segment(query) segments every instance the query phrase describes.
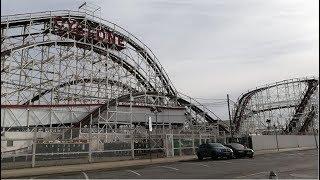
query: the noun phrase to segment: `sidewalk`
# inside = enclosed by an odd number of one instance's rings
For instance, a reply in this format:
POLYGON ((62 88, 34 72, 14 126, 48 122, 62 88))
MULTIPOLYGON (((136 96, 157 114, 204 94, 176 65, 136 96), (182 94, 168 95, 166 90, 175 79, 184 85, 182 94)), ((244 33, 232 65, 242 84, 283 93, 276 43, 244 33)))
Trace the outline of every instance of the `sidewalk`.
MULTIPOLYGON (((2 178, 13 178, 44 175, 52 174, 67 173, 86 171, 99 170, 103 169, 106 170, 118 169, 121 168, 135 166, 141 166, 153 164, 167 163, 170 162, 184 161, 189 160, 196 159, 195 154, 190 156, 185 156, 168 158, 164 158, 152 159, 150 162, 150 159, 134 160, 130 160, 111 162, 105 162, 86 164, 69 165, 59 166, 42 167, 30 168, 21 169, 1 170, 1 174, 2 178)), ((290 151, 296 151, 301 150, 316 149, 314 148, 293 148, 289 149, 271 150, 263 150, 254 152, 256 155, 263 154, 283 152, 290 151)))

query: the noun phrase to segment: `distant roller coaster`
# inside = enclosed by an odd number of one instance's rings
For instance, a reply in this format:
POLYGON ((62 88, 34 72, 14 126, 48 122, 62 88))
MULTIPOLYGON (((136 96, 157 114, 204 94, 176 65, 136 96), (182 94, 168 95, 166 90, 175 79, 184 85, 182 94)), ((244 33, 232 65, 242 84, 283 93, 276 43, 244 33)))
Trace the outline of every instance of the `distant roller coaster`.
MULTIPOLYGON (((158 112, 162 124, 179 124, 179 126, 189 127, 193 125, 217 125, 219 130, 228 133, 229 129, 226 125, 219 123, 220 118, 207 108, 191 98, 177 92, 164 69, 150 49, 132 34, 115 24, 85 12, 65 10, 67 11, 52 11, 36 13, 10 15, 1 17, 1 124, 5 131, 22 127, 55 127, 66 126, 78 127, 93 124, 100 126, 115 125, 128 125, 146 123, 146 114, 151 116, 158 112)), ((313 119, 318 116, 318 106, 312 100, 318 91, 318 79, 314 78, 296 79, 284 81, 256 89, 242 95, 235 110, 233 120, 235 132, 265 130, 267 118, 282 128, 285 133, 306 133, 313 119)))
POLYGON ((280 133, 285 134, 304 134, 312 131, 314 127, 318 125, 319 93, 319 82, 318 78, 298 78, 296 79, 290 79, 259 87, 241 95, 236 105, 233 118, 234 130, 237 133, 267 133, 270 131, 275 131, 274 128, 280 133))
MULTIPOLYGON (((163 124, 181 124, 178 126, 205 125, 211 124, 217 125, 219 118, 211 111, 193 99, 177 92, 165 71, 151 50, 132 34, 115 24, 95 16, 86 12, 65 10, 67 11, 52 11, 36 13, 1 16, 1 126, 7 131, 21 127, 77 127, 94 124, 100 126, 113 126, 139 124, 146 122, 146 114, 155 116, 153 109, 162 108, 159 112, 159 121, 163 124)), ((221 131, 229 131, 225 125, 218 125, 221 131)))
MULTIPOLYGON (((36 157, 41 157, 39 161, 55 158, 59 160, 63 157, 78 159, 86 155, 89 162, 98 161, 103 158, 127 156, 145 158, 146 153, 164 156, 178 156, 195 154, 197 146, 204 142, 217 142, 226 143, 230 132, 228 125, 206 107, 194 99, 177 91, 161 64, 151 50, 135 36, 119 26, 85 11, 75 11, 66 10, 1 16, 1 144, 2 162, 10 162, 10 158, 19 156, 18 160, 28 162, 32 156, 31 165, 35 166, 36 157)), ((313 99, 318 99, 318 79, 314 78, 288 80, 258 88, 242 95, 238 100, 232 121, 235 126, 233 131, 240 135, 247 133, 264 133, 270 130, 264 121, 275 123, 285 134, 300 133, 308 133, 318 115, 318 103, 313 99)))

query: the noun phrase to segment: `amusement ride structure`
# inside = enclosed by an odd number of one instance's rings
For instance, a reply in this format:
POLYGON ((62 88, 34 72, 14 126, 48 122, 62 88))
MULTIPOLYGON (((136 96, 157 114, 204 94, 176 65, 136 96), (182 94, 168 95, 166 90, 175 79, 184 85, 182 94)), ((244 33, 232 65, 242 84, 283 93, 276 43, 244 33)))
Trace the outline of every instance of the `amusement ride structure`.
MULTIPOLYGON (((212 133, 218 136, 222 134, 227 136, 231 132, 240 135, 244 133, 261 133, 270 128, 266 122, 276 123, 277 127, 282 129, 282 133, 287 134, 308 133, 318 117, 318 92, 319 83, 318 78, 292 79, 257 88, 242 95, 234 107, 231 128, 210 110, 196 100, 177 91, 159 61, 150 49, 136 37, 121 27, 96 15, 100 8, 89 10, 85 3, 78 11, 64 10, 1 16, 1 117, 2 135, 8 132, 31 132, 41 129, 49 134, 41 137, 48 140, 59 139, 74 128, 94 128, 98 132, 108 134, 108 138, 146 128, 151 122, 155 129, 154 133, 180 133, 192 129, 199 133, 212 133), (58 128, 65 129, 61 135, 50 135, 50 130, 58 128)), ((76 133, 68 133, 75 138, 80 138, 81 130, 76 133)))
POLYGON ((31 131, 35 128, 46 128, 59 127, 64 128, 95 127, 103 129, 107 132, 112 132, 116 129, 122 128, 145 127, 148 123, 148 118, 152 117, 153 126, 157 126, 161 123, 162 129, 183 129, 197 127, 206 129, 210 127, 214 128, 218 131, 228 132, 228 127, 219 124, 220 118, 211 111, 190 97, 177 92, 164 69, 154 54, 149 48, 133 35, 119 26, 96 16, 93 11, 88 11, 88 6, 83 6, 77 11, 66 10, 1 16, 1 117, 2 133, 10 131, 31 131))
POLYGON ((314 128, 318 128, 319 108, 319 79, 314 77, 308 78, 299 78, 286 80, 262 86, 244 93, 240 96, 234 109, 233 124, 234 131, 237 133, 268 133, 269 130, 277 131, 281 134, 299 134, 314 133, 314 128))

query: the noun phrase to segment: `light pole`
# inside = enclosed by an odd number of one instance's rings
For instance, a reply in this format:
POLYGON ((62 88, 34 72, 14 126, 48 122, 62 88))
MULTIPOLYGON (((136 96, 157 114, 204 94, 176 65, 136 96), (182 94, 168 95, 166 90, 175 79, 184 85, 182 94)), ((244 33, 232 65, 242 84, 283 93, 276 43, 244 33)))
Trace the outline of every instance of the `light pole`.
POLYGON ((149 146, 149 155, 150 161, 152 161, 151 158, 152 160, 151 151, 151 139, 150 130, 148 130, 149 140, 148 142, 149 146))
POLYGON ((279 147, 278 143, 277 132, 276 125, 274 123, 274 129, 276 137, 277 149, 279 152, 279 147))
POLYGON ((149 117, 148 122, 149 130, 148 128, 149 142, 149 149, 150 161, 152 161, 151 148, 151 133, 150 133, 152 130, 152 121, 151 117, 149 117))
POLYGON ((315 140, 316 147, 318 150, 318 144, 315 131, 314 127, 315 123, 314 124, 315 118, 312 122, 312 127, 313 133, 315 140))
POLYGON ((270 135, 270 128, 271 120, 269 119, 267 119, 266 122, 268 125, 267 127, 268 131, 268 135, 270 135))
MULTIPOLYGON (((156 121, 156 123, 155 127, 156 125, 155 129, 156 141, 157 147, 158 145, 159 142, 158 141, 159 139, 157 135, 158 118, 157 119, 158 113, 162 112, 162 110, 158 107, 153 107, 149 110, 154 113, 156 121)), ((157 148, 156 155, 158 158, 158 150, 157 148)))

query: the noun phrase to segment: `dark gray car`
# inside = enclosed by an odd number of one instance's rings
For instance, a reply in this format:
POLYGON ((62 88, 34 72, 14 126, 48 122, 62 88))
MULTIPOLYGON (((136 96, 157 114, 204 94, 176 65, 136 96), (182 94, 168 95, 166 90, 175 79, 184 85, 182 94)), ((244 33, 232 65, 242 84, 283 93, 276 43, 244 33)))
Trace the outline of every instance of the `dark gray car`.
POLYGON ((224 158, 233 158, 233 153, 232 149, 228 148, 219 143, 204 143, 200 145, 197 150, 197 155, 199 160, 202 160, 203 158, 210 157, 214 159, 226 157, 224 158))
POLYGON ((231 143, 229 144, 223 145, 232 149, 234 153, 234 155, 236 158, 245 157, 253 158, 254 156, 254 150, 251 149, 244 146, 244 145, 237 143, 231 143))

